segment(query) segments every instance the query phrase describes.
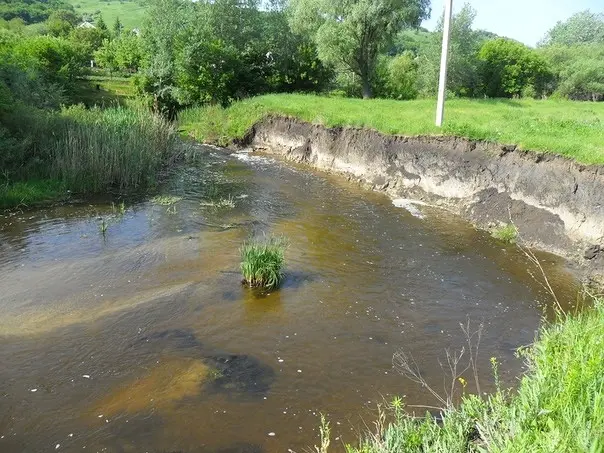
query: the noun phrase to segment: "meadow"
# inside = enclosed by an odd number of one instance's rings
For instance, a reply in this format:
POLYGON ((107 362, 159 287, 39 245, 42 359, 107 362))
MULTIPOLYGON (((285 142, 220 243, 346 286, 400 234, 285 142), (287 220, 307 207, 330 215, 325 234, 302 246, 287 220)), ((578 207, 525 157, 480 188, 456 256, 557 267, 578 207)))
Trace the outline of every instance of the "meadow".
POLYGON ((80 14, 93 15, 99 11, 108 27, 112 26, 118 17, 123 26, 127 29, 140 28, 142 25, 144 14, 147 8, 144 0, 108 0, 104 1, 98 0, 68 0, 68 2, 74 6, 76 13, 80 14))
POLYGON ((179 117, 180 128, 186 134, 200 141, 210 142, 225 146, 233 140, 242 138, 252 125, 268 115, 284 115, 329 127, 346 126, 372 129, 387 134, 414 136, 423 135, 436 136, 440 135, 462 137, 504 144, 514 144, 522 149, 560 154, 586 164, 604 164, 604 103, 592 103, 563 100, 453 99, 447 101, 444 127, 440 129, 434 125, 435 101, 431 99, 403 101, 379 99, 368 100, 295 94, 271 94, 239 101, 226 108, 214 106, 193 108, 182 112, 179 117))

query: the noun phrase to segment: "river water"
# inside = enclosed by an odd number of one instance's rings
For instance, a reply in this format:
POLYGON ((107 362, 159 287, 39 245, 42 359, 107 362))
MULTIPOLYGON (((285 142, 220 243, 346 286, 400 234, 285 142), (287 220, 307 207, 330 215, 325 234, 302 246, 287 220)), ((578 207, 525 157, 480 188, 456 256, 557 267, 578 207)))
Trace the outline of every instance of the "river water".
MULTIPOLYGON (((530 266, 521 251, 498 242, 459 219, 436 208, 420 207, 423 218, 397 207, 383 195, 363 190, 340 177, 325 175, 260 156, 230 155, 203 147, 196 162, 175 169, 157 198, 126 202, 124 211, 108 202, 83 203, 0 215, 0 448, 1 452, 74 451, 139 452, 301 452, 318 443, 319 414, 324 413, 331 423, 333 451, 339 451, 375 420, 377 405, 403 394, 408 405, 436 405, 436 401, 416 384, 400 376, 392 367, 392 355, 401 348, 412 354, 424 378, 440 392, 443 386, 445 348, 460 348, 465 342, 459 323, 485 324, 477 360, 483 392, 494 388, 489 359, 496 356, 504 385, 513 386, 523 367, 514 350, 533 341, 543 313, 553 301, 529 274, 530 266), (241 286, 238 248, 247 237, 279 234, 288 237, 287 277, 281 289, 266 295, 241 286), (230 206, 207 206, 225 199, 230 206)), ((560 299, 573 299, 577 289, 574 279, 552 255, 538 255, 560 299)), ((468 371, 466 392, 475 391, 468 371)))

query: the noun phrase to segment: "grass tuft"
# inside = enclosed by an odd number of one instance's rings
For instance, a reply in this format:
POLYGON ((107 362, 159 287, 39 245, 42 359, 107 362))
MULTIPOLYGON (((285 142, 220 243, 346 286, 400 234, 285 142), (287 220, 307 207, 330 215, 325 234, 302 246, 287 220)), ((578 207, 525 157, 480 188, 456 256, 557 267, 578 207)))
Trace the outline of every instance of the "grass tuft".
POLYGON ((496 239, 506 243, 511 244, 515 243, 517 238, 518 234, 517 228, 512 224, 502 224, 494 229, 491 233, 491 236, 496 239))
POLYGON ((51 201, 59 201, 69 199, 69 193, 67 192, 63 183, 58 180, 31 180, 24 182, 17 182, 5 185, 0 185, 0 209, 19 207, 30 207, 39 204, 51 201))
POLYGON ((252 240, 244 243, 240 250, 241 254, 241 269, 243 276, 243 283, 252 287, 259 287, 269 290, 277 288, 283 280, 284 276, 282 269, 284 265, 284 255, 287 244, 283 238, 272 237, 261 240, 252 240))

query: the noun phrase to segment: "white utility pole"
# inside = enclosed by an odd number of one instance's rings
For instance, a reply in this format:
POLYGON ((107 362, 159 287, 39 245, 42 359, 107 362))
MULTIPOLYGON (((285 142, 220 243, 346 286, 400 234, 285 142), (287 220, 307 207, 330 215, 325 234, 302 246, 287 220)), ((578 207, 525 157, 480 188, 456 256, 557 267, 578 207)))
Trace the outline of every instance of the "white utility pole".
POLYGON ((440 71, 436 119, 436 126, 441 127, 443 123, 444 113, 444 104, 446 91, 447 71, 450 36, 450 28, 452 12, 452 0, 445 0, 444 24, 443 31, 442 49, 440 71))

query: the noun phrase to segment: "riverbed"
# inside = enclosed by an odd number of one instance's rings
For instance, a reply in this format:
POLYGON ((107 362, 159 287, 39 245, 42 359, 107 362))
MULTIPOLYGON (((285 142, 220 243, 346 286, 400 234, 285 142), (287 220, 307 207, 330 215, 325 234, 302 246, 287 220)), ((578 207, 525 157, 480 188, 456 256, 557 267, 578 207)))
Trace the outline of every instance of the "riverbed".
MULTIPOLYGON (((200 147, 196 160, 174 169, 158 193, 141 199, 109 199, 0 214, 0 452, 47 451, 172 452, 300 452, 318 443, 319 414, 325 414, 331 424, 333 451, 342 451, 344 443, 355 442, 376 417, 376 409, 398 395, 404 396, 407 404, 433 406, 438 403, 421 387, 398 374, 392 365, 393 354, 400 349, 412 354, 423 377, 438 390, 443 388, 445 350, 462 348, 466 342, 460 324, 484 328, 478 353, 478 370, 482 392, 494 389, 490 358, 497 358, 503 384, 514 387, 523 368, 514 351, 532 342, 544 313, 548 313, 554 301, 539 281, 539 274, 517 247, 500 242, 440 208, 403 203, 397 207, 383 194, 367 191, 341 177, 321 173, 264 156, 200 147), (288 239, 286 278, 281 289, 267 294, 241 286, 239 248, 246 238, 280 234, 288 239)), ((559 257, 537 254, 560 300, 575 300, 578 284, 559 257)), ((468 371, 466 392, 476 391, 468 371)))

